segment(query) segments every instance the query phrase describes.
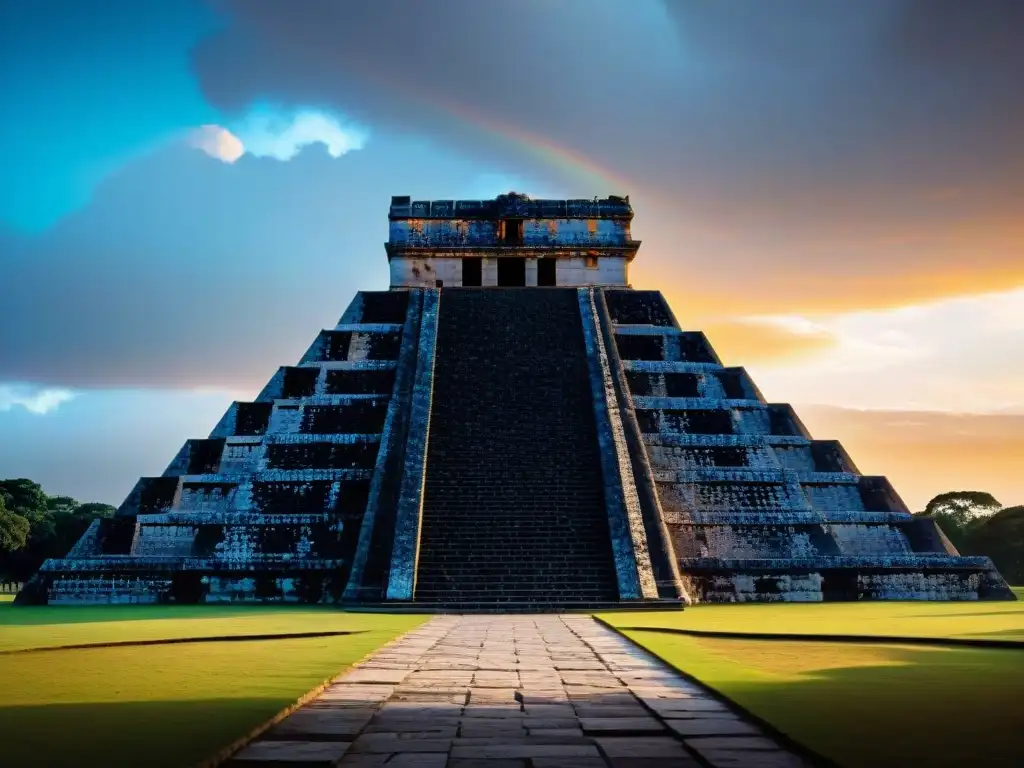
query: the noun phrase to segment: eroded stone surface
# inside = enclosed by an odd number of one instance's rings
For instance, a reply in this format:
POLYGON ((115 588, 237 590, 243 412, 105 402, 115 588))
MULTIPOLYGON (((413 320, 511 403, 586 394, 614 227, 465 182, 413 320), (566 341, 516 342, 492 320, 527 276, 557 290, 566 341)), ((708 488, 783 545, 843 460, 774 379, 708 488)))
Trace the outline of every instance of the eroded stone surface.
MULTIPOLYGON (((490 200, 416 201, 397 195, 389 211, 387 254, 393 290, 359 292, 333 329, 323 329, 297 365, 282 366, 253 401, 235 401, 206 439, 189 439, 159 477, 142 477, 113 517, 92 523, 65 558, 49 559, 17 598, 22 603, 294 602, 406 600, 467 609, 563 610, 682 596, 699 602, 1016 599, 988 557, 959 557, 931 518, 912 515, 885 477, 863 476, 837 441, 812 439, 791 406, 767 403, 744 369, 725 367, 702 332, 681 330, 661 292, 630 289, 626 271, 640 244, 629 235, 633 211, 628 199, 538 200, 512 192, 490 200)), ((628 668, 607 658, 609 670, 628 668)))
POLYGON ((533 615, 438 616, 385 647, 332 683, 321 695, 273 728, 234 758, 233 765, 298 764, 440 768, 599 768, 684 768, 688 766, 788 768, 806 768, 807 763, 778 744, 757 726, 625 639, 584 615, 533 615))
POLYGON ((726 716, 721 717, 690 719, 666 719, 666 725, 673 731, 683 737, 755 735, 759 733, 757 727, 738 718, 726 716))
POLYGON ((292 763, 314 765, 336 765, 349 748, 349 743, 302 741, 276 741, 265 740, 252 743, 239 753, 235 760, 238 764, 261 763, 269 765, 277 763, 292 763))

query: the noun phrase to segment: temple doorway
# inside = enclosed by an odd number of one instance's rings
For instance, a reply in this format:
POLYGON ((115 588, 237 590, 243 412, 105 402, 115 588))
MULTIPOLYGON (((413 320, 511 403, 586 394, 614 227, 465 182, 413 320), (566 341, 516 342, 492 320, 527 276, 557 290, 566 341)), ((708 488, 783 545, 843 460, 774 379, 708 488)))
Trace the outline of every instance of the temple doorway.
POLYGON ((526 286, 525 272, 526 260, 522 257, 500 257, 497 259, 498 271, 498 286, 526 286))

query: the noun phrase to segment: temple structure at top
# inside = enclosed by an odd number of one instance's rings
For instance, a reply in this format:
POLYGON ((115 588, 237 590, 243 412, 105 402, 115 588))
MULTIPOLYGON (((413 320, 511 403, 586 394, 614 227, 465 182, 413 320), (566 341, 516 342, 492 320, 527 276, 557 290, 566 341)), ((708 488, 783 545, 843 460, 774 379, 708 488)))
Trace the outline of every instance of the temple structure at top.
POLYGON ((627 287, 629 266, 641 243, 632 239, 630 230, 633 213, 628 197, 569 200, 535 200, 512 191, 493 200, 413 201, 409 197, 393 196, 389 214, 389 238, 386 248, 390 263, 391 287, 569 287, 590 286, 627 287))
POLYGON ((703 332, 681 328, 661 292, 631 288, 627 272, 640 244, 631 235, 629 198, 553 201, 510 193, 488 201, 416 201, 393 197, 389 215, 390 290, 357 292, 335 327, 322 329, 296 364, 281 366, 252 401, 233 402, 207 438, 188 439, 161 475, 142 477, 111 519, 95 521, 64 558, 48 560, 18 596, 18 603, 298 602, 410 607, 416 610, 547 610, 676 606, 692 602, 1015 599, 989 557, 961 556, 931 518, 912 515, 886 478, 862 474, 839 441, 813 438, 789 404, 767 402, 744 368, 723 365, 703 332))

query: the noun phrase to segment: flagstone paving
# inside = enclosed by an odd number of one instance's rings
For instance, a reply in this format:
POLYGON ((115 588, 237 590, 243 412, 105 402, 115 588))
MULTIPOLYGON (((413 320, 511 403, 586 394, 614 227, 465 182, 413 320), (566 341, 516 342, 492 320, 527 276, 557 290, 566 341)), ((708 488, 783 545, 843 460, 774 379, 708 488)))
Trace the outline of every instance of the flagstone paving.
POLYGON ((389 768, 649 768, 712 766, 716 768, 805 768, 809 764, 773 740, 770 735, 627 640, 585 615, 533 615, 439 616, 392 642, 333 682, 324 692, 243 749, 228 763, 233 768, 283 766, 385 766, 389 768))

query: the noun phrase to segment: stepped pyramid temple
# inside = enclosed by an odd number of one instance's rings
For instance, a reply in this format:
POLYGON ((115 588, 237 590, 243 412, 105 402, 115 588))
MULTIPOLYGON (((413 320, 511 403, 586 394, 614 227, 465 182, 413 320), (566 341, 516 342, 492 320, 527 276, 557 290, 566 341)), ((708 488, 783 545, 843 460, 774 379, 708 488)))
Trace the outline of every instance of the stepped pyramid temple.
POLYGON ((421 201, 392 197, 388 243, 391 290, 358 293, 334 329, 322 330, 296 365, 281 368, 252 402, 234 402, 207 439, 189 439, 161 476, 142 478, 111 520, 96 521, 64 559, 48 560, 18 598, 23 603, 112 603, 256 601, 315 602, 447 610, 548 610, 711 601, 806 601, 880 599, 1014 599, 988 557, 960 557, 932 520, 912 516, 884 477, 863 476, 838 442, 811 438, 790 405, 767 403, 742 367, 723 367, 702 332, 681 330, 660 292, 631 289, 626 275, 641 243, 632 238, 629 199, 537 200, 512 193, 483 201, 421 201))

